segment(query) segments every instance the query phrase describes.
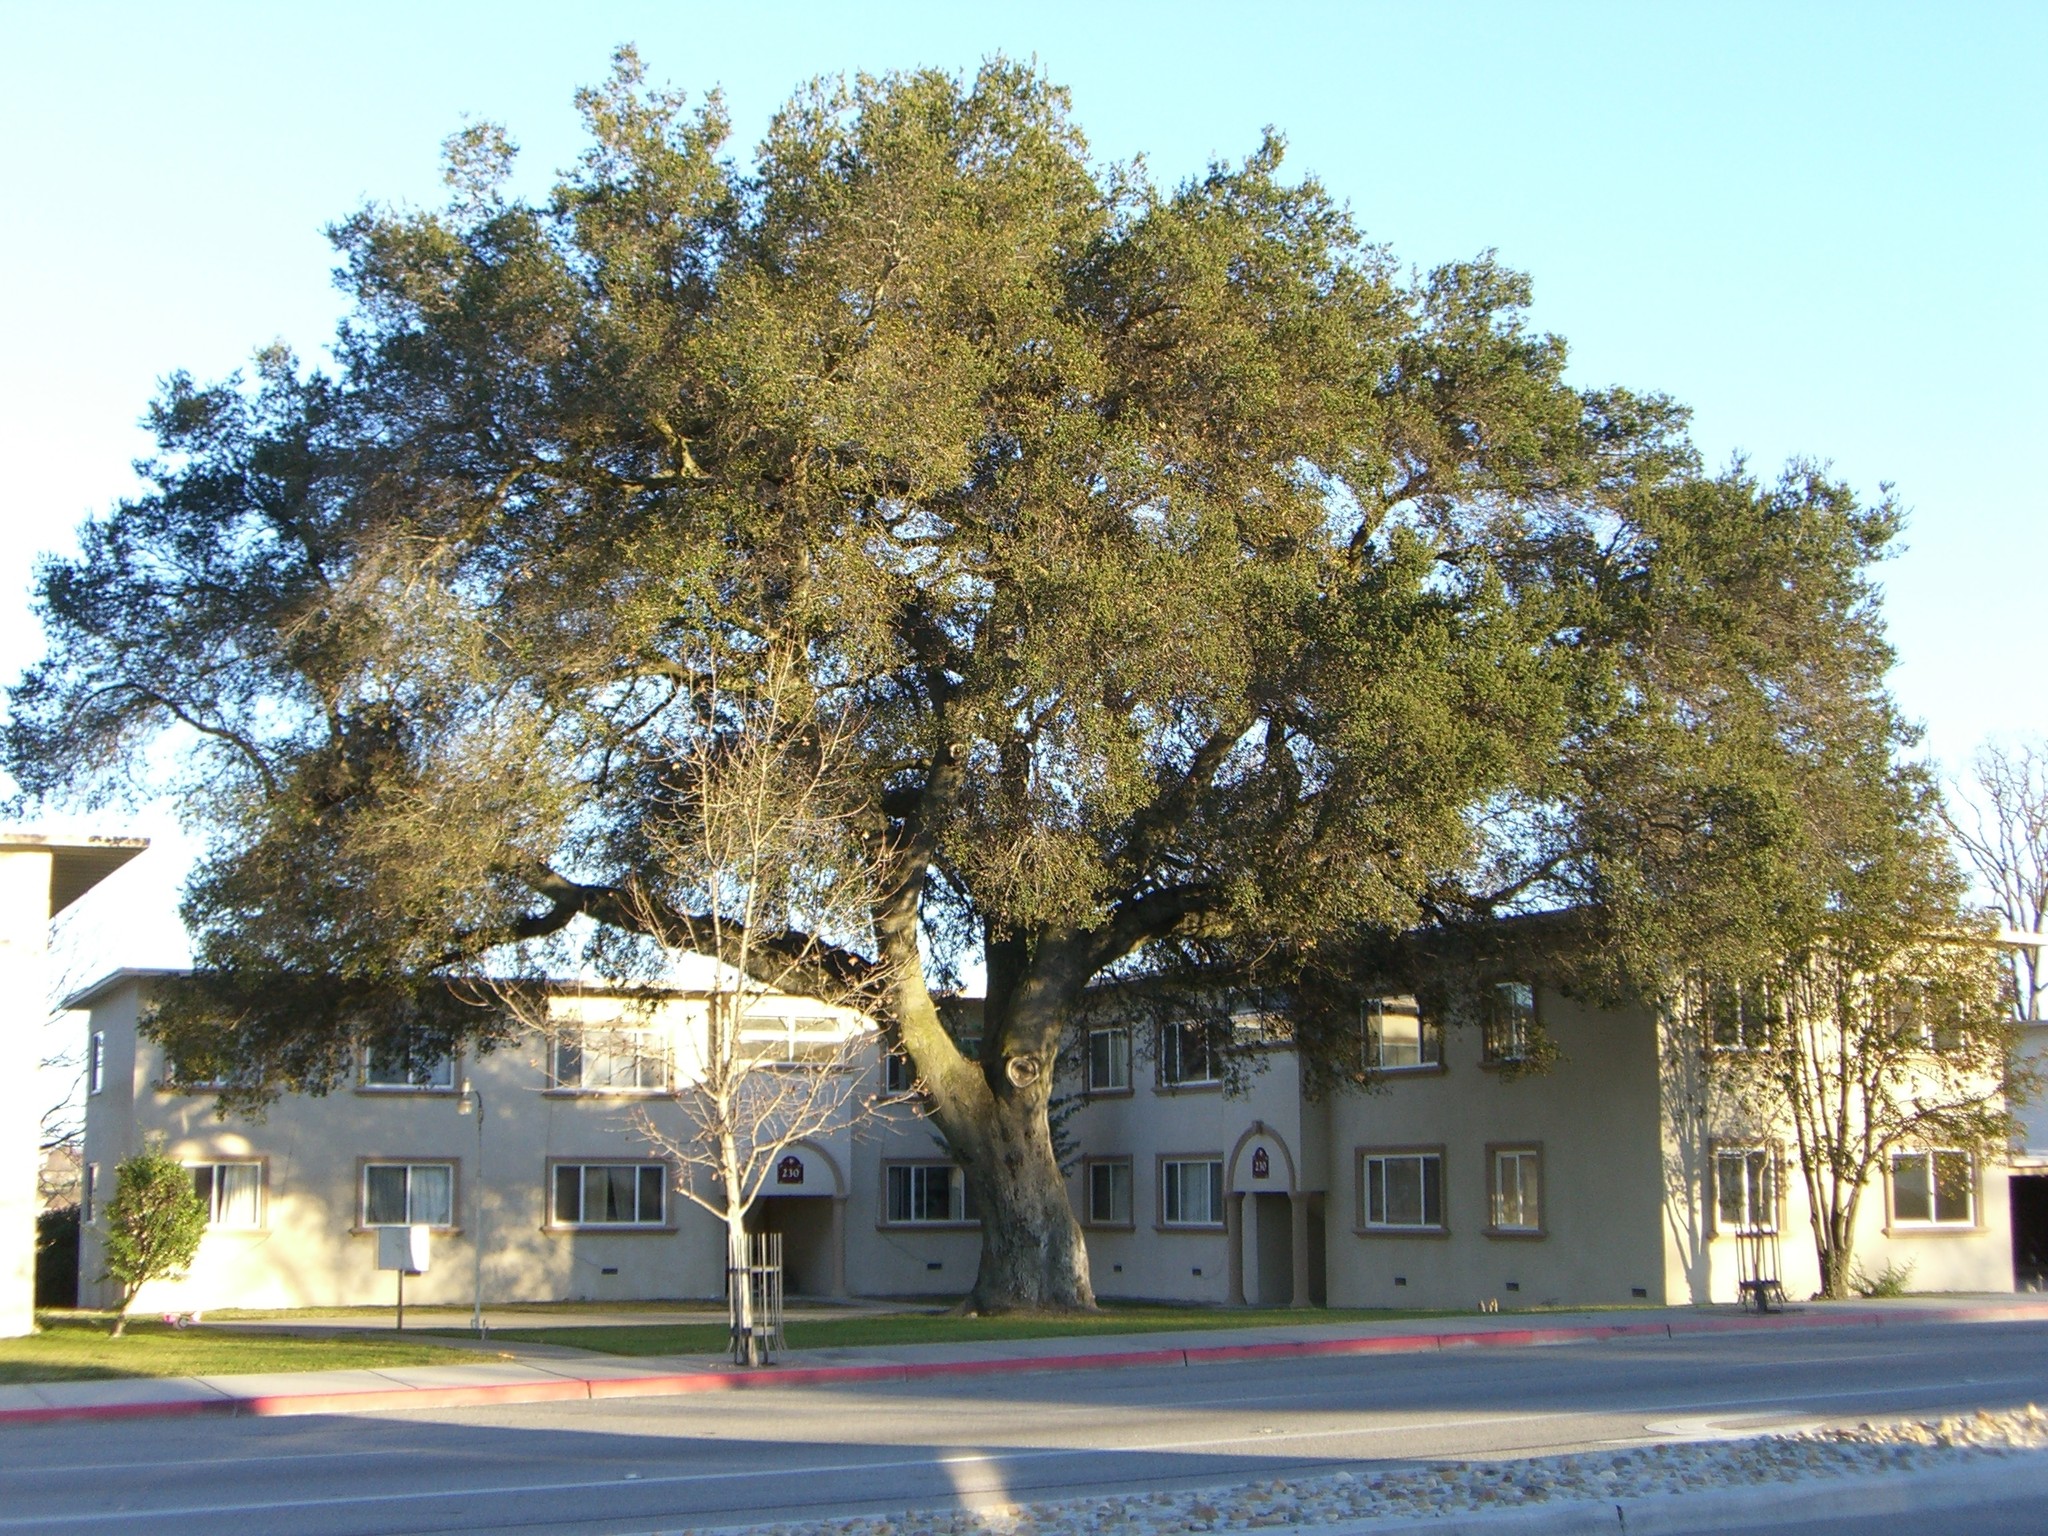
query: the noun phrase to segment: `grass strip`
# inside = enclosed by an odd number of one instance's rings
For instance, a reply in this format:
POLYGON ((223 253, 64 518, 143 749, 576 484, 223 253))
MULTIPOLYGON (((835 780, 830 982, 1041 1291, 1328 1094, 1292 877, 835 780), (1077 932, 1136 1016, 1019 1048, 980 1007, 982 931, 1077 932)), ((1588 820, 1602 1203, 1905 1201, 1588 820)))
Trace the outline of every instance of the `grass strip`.
POLYGON ((396 1341, 371 1337, 301 1337, 248 1330, 173 1329, 158 1321, 132 1319, 124 1338, 110 1338, 106 1320, 44 1319, 42 1331, 30 1336, 0 1339, 0 1384, 145 1377, 152 1378, 482 1363, 496 1356, 426 1341, 396 1341))

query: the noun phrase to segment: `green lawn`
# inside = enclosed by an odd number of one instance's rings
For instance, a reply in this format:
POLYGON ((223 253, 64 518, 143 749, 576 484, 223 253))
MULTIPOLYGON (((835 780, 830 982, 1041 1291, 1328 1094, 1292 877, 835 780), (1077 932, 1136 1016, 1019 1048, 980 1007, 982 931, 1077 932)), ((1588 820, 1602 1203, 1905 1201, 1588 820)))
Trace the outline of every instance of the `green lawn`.
POLYGON ((176 1331, 157 1321, 132 1320, 124 1338, 110 1338, 105 1319, 77 1317, 44 1318, 39 1334, 0 1340, 0 1384, 131 1377, 162 1377, 474 1363, 493 1356, 425 1341, 397 1341, 368 1337, 304 1337, 239 1330, 218 1331, 200 1327, 176 1331))
MULTIPOLYGON (((821 1321, 791 1321, 787 1326, 788 1348, 805 1349, 932 1343, 956 1343, 1351 1322, 1374 1322, 1464 1315, 1458 1312, 1384 1309, 1327 1309, 1187 1308, 1107 1303, 1099 1314, 977 1317, 922 1313, 859 1316, 821 1321)), ((690 1355, 722 1352, 727 1342, 726 1325, 722 1322, 491 1330, 493 1339, 520 1342, 543 1342, 618 1355, 690 1355)))
MULTIPOLYGON (((529 1316, 537 1319, 577 1313, 616 1314, 674 1314, 680 1318, 723 1318, 724 1302, 699 1300, 615 1301, 558 1301, 487 1304, 490 1317, 529 1316)), ((240 1322, 261 1321, 299 1322, 368 1320, 374 1327, 393 1316, 393 1305, 385 1302, 377 1305, 265 1309, 209 1308, 204 1315, 209 1319, 240 1322)), ((408 1303, 408 1317, 453 1313, 467 1317, 472 1307, 468 1300, 442 1303, 408 1303)), ((832 1303, 804 1301, 805 1308, 832 1303)))

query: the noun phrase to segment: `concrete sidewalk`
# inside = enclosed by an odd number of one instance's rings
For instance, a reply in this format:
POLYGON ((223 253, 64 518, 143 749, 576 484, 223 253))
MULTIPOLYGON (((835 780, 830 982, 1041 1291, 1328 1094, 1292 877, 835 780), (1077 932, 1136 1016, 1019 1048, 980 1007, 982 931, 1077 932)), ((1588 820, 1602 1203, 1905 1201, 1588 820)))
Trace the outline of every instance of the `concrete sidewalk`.
POLYGON ((467 1365, 180 1378, 123 1378, 0 1386, 0 1425, 205 1414, 280 1416, 689 1394, 753 1388, 872 1384, 1012 1373, 1211 1365, 1253 1360, 1424 1352, 1466 1348, 1520 1348, 1612 1340, 1796 1329, 1902 1326, 1920 1323, 2048 1321, 2048 1300, 1918 1298, 1888 1302, 1813 1304, 1758 1318, 1726 1308, 1674 1308, 1608 1313, 1476 1316, 1446 1327, 1444 1318, 1365 1323, 1303 1323, 1276 1327, 792 1351, 775 1367, 749 1371, 709 1357, 614 1358, 543 1345, 504 1345, 513 1358, 467 1365))

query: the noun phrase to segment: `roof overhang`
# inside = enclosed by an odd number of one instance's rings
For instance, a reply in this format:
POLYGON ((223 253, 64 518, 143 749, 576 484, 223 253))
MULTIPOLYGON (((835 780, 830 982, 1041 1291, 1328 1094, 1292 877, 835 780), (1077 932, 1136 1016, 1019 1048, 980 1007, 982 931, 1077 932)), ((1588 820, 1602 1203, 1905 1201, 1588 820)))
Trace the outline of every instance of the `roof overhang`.
POLYGON ((52 919, 150 846, 147 838, 63 838, 23 833, 0 833, 0 853, 11 851, 48 851, 52 856, 48 914, 52 919))
POLYGON ((141 984, 167 977, 190 975, 189 969, 181 968, 147 968, 125 967, 113 970, 59 1000, 54 1006, 54 1012, 89 1009, 109 994, 126 985, 141 984))

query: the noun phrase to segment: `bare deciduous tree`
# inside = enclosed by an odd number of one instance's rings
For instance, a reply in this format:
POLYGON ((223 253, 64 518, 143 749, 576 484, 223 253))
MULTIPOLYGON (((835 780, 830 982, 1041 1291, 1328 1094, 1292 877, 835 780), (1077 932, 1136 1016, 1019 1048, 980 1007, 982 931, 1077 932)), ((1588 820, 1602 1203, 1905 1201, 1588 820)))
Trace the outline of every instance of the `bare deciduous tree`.
POLYGON ((1709 1066, 1718 1124, 1789 1142, 1793 1173, 1804 1187, 1823 1293, 1837 1299, 1849 1293, 1858 1213, 1866 1191, 1881 1189, 1888 1160, 1897 1149, 1921 1148, 1962 1155, 1967 1170, 2003 1153, 2012 1126, 2008 1096, 2032 1088, 2031 1074, 2016 1061, 2017 1027, 2000 1009, 1996 953, 1985 944, 1939 938, 1910 943, 1879 957, 1841 943, 1821 944, 1744 986, 1694 982, 1685 989, 1692 1041, 1709 1066))
MULTIPOLYGON (((1987 741, 1974 756, 1970 782, 1955 784, 1943 817, 1951 837, 1969 863, 2001 921, 2020 933, 2039 933, 2048 919, 2048 742, 2036 737, 2011 742, 1987 741)), ((2015 1016, 2024 1021, 2039 1021, 2048 980, 2040 947, 2021 944, 2009 947, 2015 1016)))
MULTIPOLYGON (((701 727, 672 765, 661 791, 672 810, 651 832, 644 865, 664 878, 631 891, 633 928, 653 940, 657 958, 697 952, 716 961, 700 1012, 677 1032, 668 1103, 634 1112, 635 1127, 675 1168, 674 1191, 724 1222, 731 1272, 747 1264, 747 1217, 781 1158, 800 1143, 832 1135, 886 1101, 871 1073, 883 1032, 879 1011, 889 983, 882 963, 851 958, 874 953, 870 924, 879 893, 860 878, 855 847, 880 824, 850 774, 857 746, 858 718, 821 700, 790 657, 770 653, 745 678, 716 674, 699 693, 701 727)), ((746 1287, 735 1283, 735 1343, 751 1360, 759 1336, 746 1287)), ((630 962, 613 966, 623 983, 632 981, 630 962)))

